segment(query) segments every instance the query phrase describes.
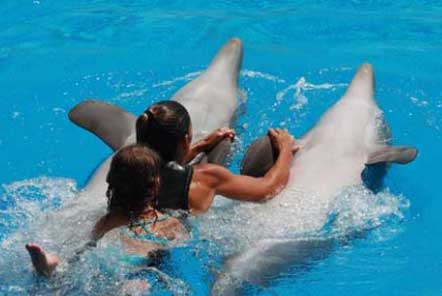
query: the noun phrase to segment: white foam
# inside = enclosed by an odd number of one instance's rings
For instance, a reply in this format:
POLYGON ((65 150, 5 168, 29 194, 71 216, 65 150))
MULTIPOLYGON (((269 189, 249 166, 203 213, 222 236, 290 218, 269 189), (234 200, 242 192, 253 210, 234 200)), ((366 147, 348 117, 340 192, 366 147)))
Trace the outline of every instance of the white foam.
POLYGON ((191 72, 185 75, 174 78, 174 79, 162 81, 157 83, 155 83, 151 86, 154 88, 166 86, 169 86, 175 84, 176 82, 183 81, 189 81, 195 78, 200 75, 204 71, 194 71, 196 72, 191 72))
POLYGON ((429 102, 427 100, 418 98, 413 96, 411 96, 410 99, 415 106, 422 107, 427 107, 429 106, 429 102))
POLYGON ((285 83, 285 80, 278 77, 274 75, 269 74, 257 71, 244 69, 240 73, 241 76, 252 78, 259 78, 275 82, 280 83, 285 83))
MULTIPOLYGON (((8 287, 33 285, 33 278, 32 267, 29 256, 25 249, 25 244, 29 242, 37 242, 50 252, 55 252, 62 258, 62 263, 57 269, 58 278, 47 285, 48 290, 55 288, 61 290, 65 287, 74 286, 80 289, 88 290, 92 293, 114 294, 124 283, 126 274, 132 270, 133 266, 122 263, 122 248, 118 245, 119 241, 113 238, 104 238, 97 247, 81 256, 77 264, 68 264, 67 260, 73 258, 76 251, 87 242, 93 226, 99 217, 104 214, 106 207, 106 202, 103 196, 97 197, 78 192, 75 181, 70 179, 41 177, 17 182, 3 186, 4 192, 0 199, 11 206, 1 212, 1 225, 13 233, 6 236, 0 244, 2 251, 0 255, 0 277, 9 283, 8 287), (114 256, 107 257, 111 248, 119 250, 114 256), (108 288, 110 293, 105 292, 108 288)), ((38 286, 39 294, 46 294, 45 286, 38 286)))
POLYGON ((11 116, 13 120, 14 119, 15 119, 19 117, 20 115, 21 117, 21 112, 15 111, 14 111, 11 116))
MULTIPOLYGON (((27 292, 31 286, 35 294, 51 294, 55 291, 60 294, 64 294, 64 289, 74 289, 80 294, 107 295, 119 295, 128 279, 127 275, 140 268, 132 263, 125 261, 126 255, 117 231, 110 233, 100 240, 97 247, 85 252, 74 264, 67 261, 75 257, 75 252, 87 242, 93 226, 106 210, 106 201, 104 197, 91 196, 77 190, 76 182, 72 179, 40 177, 11 183, 3 186, 4 192, 0 197, 0 202, 10 205, 6 210, 2 210, 0 214, 0 224, 11 231, 0 243, 0 278, 6 282, 8 291, 20 291, 18 287, 23 287, 27 292), (29 242, 35 242, 40 244, 48 251, 57 253, 63 262, 57 267, 56 277, 44 285, 35 285, 31 262, 24 245, 29 242)), ((187 294, 190 288, 186 283, 179 279, 175 279, 155 268, 143 267, 142 270, 148 270, 153 279, 150 283, 153 287, 157 280, 169 291, 178 294, 187 294)))
POLYGON ((142 89, 137 89, 132 91, 120 93, 115 99, 120 100, 120 99, 124 99, 136 97, 140 97, 144 96, 147 92, 148 90, 145 88, 140 88, 142 89))
POLYGON ((272 238, 307 238, 312 236, 320 236, 324 238, 349 235, 353 232, 361 231, 380 226, 385 219, 395 218, 402 219, 402 213, 409 205, 407 200, 400 196, 396 196, 386 191, 374 194, 362 186, 354 186, 344 190, 329 202, 324 204, 323 200, 313 193, 306 192, 296 189, 286 190, 272 200, 262 204, 218 202, 216 206, 205 215, 198 224, 203 238, 224 243, 226 253, 235 252, 257 241, 272 238))
POLYGON ((330 83, 314 84, 307 81, 305 77, 301 77, 298 81, 280 91, 276 95, 276 101, 279 102, 283 101, 289 91, 294 90, 293 98, 295 102, 289 109, 295 110, 299 110, 308 104, 308 98, 305 93, 312 90, 327 90, 334 89, 347 86, 347 84, 343 83, 330 83))
POLYGON ((407 115, 411 116, 415 116, 414 112, 419 113, 424 113, 423 115, 425 119, 425 124, 432 129, 436 131, 438 137, 440 137, 440 132, 442 129, 442 118, 440 110, 442 106, 442 101, 438 100, 425 99, 425 93, 422 91, 418 93, 424 97, 410 96, 410 102, 416 107, 413 112, 411 112, 407 115))

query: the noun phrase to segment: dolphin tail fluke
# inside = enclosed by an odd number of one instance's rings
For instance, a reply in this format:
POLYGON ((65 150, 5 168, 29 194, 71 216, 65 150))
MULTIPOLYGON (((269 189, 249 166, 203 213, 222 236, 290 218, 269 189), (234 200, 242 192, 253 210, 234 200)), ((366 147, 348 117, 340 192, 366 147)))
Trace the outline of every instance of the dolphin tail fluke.
POLYGON ((259 138, 250 145, 242 161, 241 166, 241 174, 256 177, 260 177, 264 176, 267 172, 274 164, 277 158, 277 153, 273 147, 270 139, 268 135, 266 135, 260 138, 259 138))
POLYGON ((69 115, 69 119, 77 125, 91 132, 101 139, 115 151, 123 146, 129 136, 135 132, 135 125, 136 117, 129 113, 114 105, 94 100, 87 100, 80 103, 70 110, 69 115))
POLYGON ((374 92, 375 84, 373 68, 371 64, 365 63, 358 68, 357 72, 353 78, 344 96, 345 97, 356 99, 372 99, 374 96, 374 92))
POLYGON ((399 147, 386 146, 377 150, 369 156, 368 161, 367 159, 366 165, 374 165, 380 163, 389 163, 406 164, 412 162, 416 157, 418 152, 416 148, 403 146, 399 147))

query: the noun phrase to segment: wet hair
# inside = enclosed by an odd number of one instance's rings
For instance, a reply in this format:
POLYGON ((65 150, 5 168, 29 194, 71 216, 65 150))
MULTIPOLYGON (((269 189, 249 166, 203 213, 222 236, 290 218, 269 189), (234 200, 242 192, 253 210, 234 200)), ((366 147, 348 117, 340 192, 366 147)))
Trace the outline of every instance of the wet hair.
POLYGON ((188 134, 191 122, 189 114, 184 106, 175 101, 161 101, 151 106, 137 118, 136 125, 136 134, 137 142, 147 145, 159 153, 163 160, 166 162, 177 160, 178 145, 185 135, 188 134))
POLYGON ((135 144, 123 148, 114 155, 111 162, 110 169, 107 176, 108 189, 106 194, 108 199, 108 212, 119 212, 127 215, 130 220, 137 218, 149 205, 155 210, 160 184, 160 175, 161 159, 156 152, 143 145, 135 144))

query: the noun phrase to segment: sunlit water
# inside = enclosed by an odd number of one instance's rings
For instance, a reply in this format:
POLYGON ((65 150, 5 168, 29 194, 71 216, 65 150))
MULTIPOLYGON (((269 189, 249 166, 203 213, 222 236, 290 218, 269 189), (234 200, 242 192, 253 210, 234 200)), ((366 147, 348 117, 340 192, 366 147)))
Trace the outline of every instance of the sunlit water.
POLYGON ((18 3, 10 1, 1 5, 0 58, 0 129, 0 184, 0 294, 23 295, 31 294, 98 295, 121 293, 129 279, 142 279, 152 285, 145 293, 207 295, 216 279, 223 271, 224 257, 249 248, 261 240, 286 238, 336 240, 334 248, 318 260, 276 276, 265 286, 244 285, 242 292, 246 294, 309 295, 417 295, 439 295, 442 291, 439 276, 442 264, 439 168, 441 163, 442 106, 441 69, 442 7, 436 2, 417 3, 357 2, 312 2, 229 3, 208 4, 196 1, 154 4, 143 1, 131 1, 123 5, 97 1, 69 3, 38 1, 18 3), (111 235, 72 264, 66 262, 83 242, 92 224, 104 212, 105 200, 81 194, 81 190, 93 170, 111 151, 99 140, 71 124, 66 117, 69 109, 84 98, 101 98, 137 114, 152 102, 167 98, 183 85, 198 75, 221 45, 233 35, 244 41, 245 53, 239 98, 244 102, 235 125, 238 135, 230 167, 236 171, 247 144, 273 126, 281 126, 300 136, 314 124, 323 112, 341 96, 359 63, 368 61, 374 65, 376 80, 376 97, 392 130, 394 144, 414 144, 421 151, 417 160, 408 166, 392 166, 384 181, 384 189, 376 195, 361 187, 346 188, 326 205, 315 203, 312 193, 288 190, 277 199, 265 204, 236 203, 220 198, 206 215, 190 219, 191 239, 173 248, 158 267, 135 266, 126 259, 117 240, 111 235), (48 281, 33 274, 24 243, 35 240, 49 250, 58 252, 64 260, 55 279, 48 281))

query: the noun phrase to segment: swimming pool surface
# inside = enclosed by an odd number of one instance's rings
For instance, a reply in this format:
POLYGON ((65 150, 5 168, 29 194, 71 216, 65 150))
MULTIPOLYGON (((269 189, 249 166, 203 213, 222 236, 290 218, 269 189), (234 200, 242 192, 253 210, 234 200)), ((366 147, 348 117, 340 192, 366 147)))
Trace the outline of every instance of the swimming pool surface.
POLYGON ((392 166, 384 182, 384 188, 378 195, 356 190, 338 197, 334 206, 339 218, 323 236, 339 231, 358 234, 336 244, 331 252, 307 264, 277 275, 265 286, 244 285, 241 293, 250 295, 442 295, 442 245, 442 191, 440 170, 442 166, 442 3, 437 1, 222 1, 215 3, 204 1, 112 1, 11 1, 2 1, 0 8, 0 162, 0 295, 51 295, 57 292, 63 295, 93 295, 116 294, 123 279, 134 278, 149 280, 154 295, 207 295, 222 267, 223 257, 240 245, 242 241, 277 233, 289 235, 298 221, 289 214, 263 217, 264 224, 242 231, 245 221, 239 208, 253 213, 252 206, 227 205, 231 210, 223 220, 223 200, 201 220, 190 219, 195 225, 190 242, 172 250, 158 270, 136 269, 120 260, 118 247, 109 242, 88 253, 80 263, 61 267, 61 276, 49 281, 34 276, 24 245, 28 240, 36 240, 49 249, 61 248, 62 255, 72 250, 69 230, 81 228, 84 221, 74 211, 68 216, 50 214, 68 202, 74 202, 92 171, 112 151, 95 137, 70 123, 66 116, 69 109, 85 98, 103 99, 138 114, 153 102, 167 98, 202 71, 222 44, 232 37, 240 37, 244 45, 244 59, 240 82, 245 107, 236 124, 238 139, 231 165, 236 172, 245 147, 270 127, 285 126, 298 137, 308 130, 328 107, 340 98, 358 66, 364 62, 373 63, 376 80, 376 98, 393 132, 393 143, 413 145, 419 147, 419 157, 408 166, 392 166), (223 249, 219 241, 227 242, 223 249))

